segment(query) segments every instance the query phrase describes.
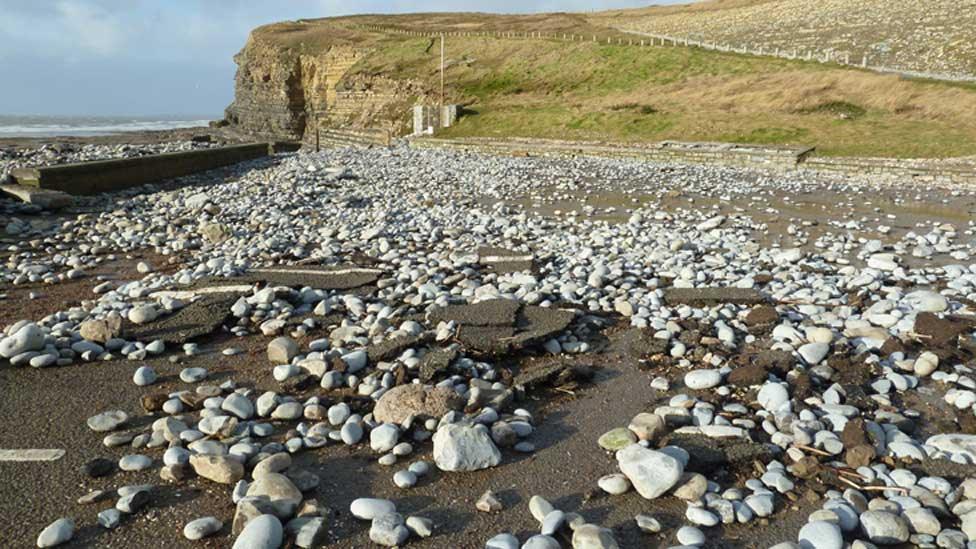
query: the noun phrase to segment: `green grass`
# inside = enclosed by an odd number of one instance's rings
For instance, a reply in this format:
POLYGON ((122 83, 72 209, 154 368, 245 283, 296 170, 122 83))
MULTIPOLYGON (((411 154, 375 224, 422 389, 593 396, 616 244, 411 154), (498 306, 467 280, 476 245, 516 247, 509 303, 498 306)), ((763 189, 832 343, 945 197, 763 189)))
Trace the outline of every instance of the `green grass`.
MULTIPOLYGON (((680 140, 816 146, 821 154, 841 156, 942 157, 976 155, 976 85, 911 80, 812 63, 752 57, 687 48, 652 48, 537 40, 501 40, 490 38, 449 38, 447 44, 448 69, 446 75, 448 100, 462 104, 468 112, 454 128, 443 131, 444 136, 532 137, 633 142, 638 141, 680 140)), ((419 84, 436 98, 439 82, 439 46, 430 47, 430 39, 394 37, 376 41, 370 54, 353 69, 354 74, 378 74, 419 84)))

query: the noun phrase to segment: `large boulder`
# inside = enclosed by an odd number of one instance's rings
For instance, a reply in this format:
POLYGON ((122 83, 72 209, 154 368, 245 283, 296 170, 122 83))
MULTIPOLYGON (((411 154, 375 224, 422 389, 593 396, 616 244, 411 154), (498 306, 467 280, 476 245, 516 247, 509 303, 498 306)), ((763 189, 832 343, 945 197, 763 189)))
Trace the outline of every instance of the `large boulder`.
POLYGON ((634 444, 617 452, 618 465, 623 473, 631 482, 639 494, 646 499, 654 499, 665 493, 676 485, 680 479, 684 469, 683 464, 673 457, 667 454, 645 448, 638 444, 634 444))
POLYGON ((469 423, 445 424, 437 430, 433 437, 433 457, 438 468, 444 471, 474 471, 493 467, 499 464, 501 460, 501 453, 492 440, 488 429, 483 425, 473 425, 469 423))
POLYGON ((374 409, 374 416, 378 422, 402 424, 412 416, 423 419, 430 418, 439 418, 449 412, 462 409, 464 405, 463 399, 452 389, 445 387, 433 387, 428 385, 414 384, 396 386, 381 396, 374 409))

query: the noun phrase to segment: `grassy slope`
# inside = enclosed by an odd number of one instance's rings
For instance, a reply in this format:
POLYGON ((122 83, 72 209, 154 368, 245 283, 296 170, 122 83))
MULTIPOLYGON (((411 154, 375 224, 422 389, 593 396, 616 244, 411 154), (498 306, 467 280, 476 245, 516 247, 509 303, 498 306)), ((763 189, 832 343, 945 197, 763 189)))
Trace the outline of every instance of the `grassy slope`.
MULTIPOLYGON (((832 155, 916 157, 944 157, 976 154, 976 86, 910 81, 895 77, 805 63, 766 59, 681 48, 644 48, 535 40, 528 41, 454 37, 448 41, 449 67, 447 77, 449 97, 467 104, 468 113, 457 126, 443 133, 450 136, 514 136, 625 141, 648 140, 707 140, 777 144, 816 144, 822 153, 832 155)), ((428 49, 429 39, 384 39, 357 71, 430 82, 432 91, 437 80, 437 47, 428 49)))
MULTIPOLYGON (((443 133, 447 136, 512 136, 615 141, 645 141, 672 140, 816 145, 821 154, 915 158, 976 155, 976 86, 916 81, 831 66, 680 48, 646 48, 541 40, 509 40, 450 37, 448 41, 447 93, 449 101, 463 103, 467 112, 457 126, 443 133)), ((435 16, 355 17, 276 25, 266 28, 263 36, 300 51, 313 51, 335 43, 351 43, 370 48, 372 53, 353 69, 355 76, 377 74, 425 83, 431 97, 437 94, 439 52, 429 39, 366 32, 354 25, 378 23, 410 29, 479 30, 544 28, 552 32, 600 33, 580 16, 561 14, 546 16, 492 16, 481 14, 440 14, 435 16)), ((409 104, 402 106, 406 122, 409 104)))

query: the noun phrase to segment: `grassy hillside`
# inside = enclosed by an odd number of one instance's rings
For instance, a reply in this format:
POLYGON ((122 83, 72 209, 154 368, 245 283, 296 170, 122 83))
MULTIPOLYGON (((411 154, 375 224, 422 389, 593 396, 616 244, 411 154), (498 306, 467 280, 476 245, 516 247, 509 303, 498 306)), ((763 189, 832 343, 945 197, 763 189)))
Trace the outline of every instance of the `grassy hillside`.
POLYGON ((970 76, 976 74, 976 2, 968 0, 712 0, 693 4, 599 13, 593 16, 594 21, 607 26, 729 44, 736 46, 810 50, 822 53, 832 52, 859 60, 866 55, 872 65, 895 67, 900 69, 970 76))
MULTIPOLYGON (((362 16, 280 23, 257 29, 252 37, 281 48, 286 54, 317 54, 335 45, 351 46, 368 52, 336 86, 365 91, 400 80, 429 101, 437 97, 439 49, 432 39, 368 30, 365 25, 430 32, 491 31, 565 33, 601 37, 597 43, 539 39, 505 39, 481 37, 448 37, 447 101, 464 105, 464 116, 457 125, 443 133, 448 136, 513 136, 615 141, 647 141, 672 140, 815 145, 822 154, 922 158, 976 155, 976 85, 907 79, 836 66, 673 47, 643 47, 606 44, 606 37, 634 37, 614 28, 622 21, 638 22, 668 14, 697 16, 762 5, 782 5, 796 0, 727 0, 682 7, 591 14, 494 15, 471 13, 362 16)), ((410 123, 409 109, 417 98, 411 95, 387 110, 399 114, 404 127, 410 123)), ((831 5, 850 0, 828 0, 831 5)))
MULTIPOLYGON (((447 47, 449 62, 447 81, 449 100, 464 103, 467 112, 458 125, 444 133, 453 136, 514 136, 625 141, 654 140, 706 140, 777 144, 816 144, 824 154, 908 157, 944 157, 976 154, 976 86, 907 80, 898 77, 801 62, 768 59, 683 48, 649 48, 540 40, 500 40, 492 38, 449 38, 447 47)), ((429 83, 432 93, 438 81, 438 51, 427 38, 379 38, 371 55, 353 70, 358 74, 379 74, 429 83)))

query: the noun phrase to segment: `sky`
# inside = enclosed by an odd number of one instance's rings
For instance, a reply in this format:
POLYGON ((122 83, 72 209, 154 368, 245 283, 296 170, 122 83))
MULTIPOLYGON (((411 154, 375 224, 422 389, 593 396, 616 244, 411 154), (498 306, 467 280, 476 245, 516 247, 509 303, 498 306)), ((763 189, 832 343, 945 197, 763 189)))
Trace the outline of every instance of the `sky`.
POLYGON ((422 11, 481 11, 511 13, 608 9, 677 1, 583 0, 429 0, 425 1, 325 0, 0 0, 0 114, 91 115, 203 115, 216 119, 233 98, 234 55, 242 47, 251 28, 277 21, 362 13, 396 13, 422 11))

